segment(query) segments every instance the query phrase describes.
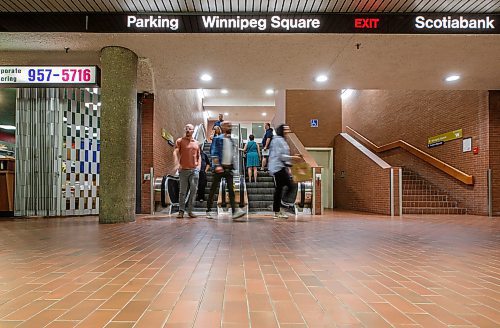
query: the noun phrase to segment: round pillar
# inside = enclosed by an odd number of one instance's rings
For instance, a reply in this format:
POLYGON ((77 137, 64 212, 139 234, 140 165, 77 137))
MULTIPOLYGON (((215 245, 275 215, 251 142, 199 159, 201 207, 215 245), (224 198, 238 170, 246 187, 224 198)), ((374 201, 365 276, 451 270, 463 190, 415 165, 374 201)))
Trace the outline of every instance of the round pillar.
POLYGON ((135 221, 135 208, 136 196, 135 192, 137 119, 137 72, 138 58, 136 54, 127 48, 111 46, 101 49, 101 66, 102 70, 101 87, 101 121, 100 172, 100 190, 99 223, 115 223, 135 221))

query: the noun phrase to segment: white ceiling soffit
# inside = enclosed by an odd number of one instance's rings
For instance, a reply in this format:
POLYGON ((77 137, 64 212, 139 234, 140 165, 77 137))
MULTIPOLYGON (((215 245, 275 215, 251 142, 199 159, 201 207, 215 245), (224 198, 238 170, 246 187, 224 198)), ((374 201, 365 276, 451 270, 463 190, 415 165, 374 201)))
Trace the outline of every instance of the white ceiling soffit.
POLYGON ((242 90, 226 89, 228 94, 221 94, 222 89, 212 90, 203 89, 204 98, 203 105, 206 107, 217 106, 215 107, 234 106, 238 107, 241 106, 266 107, 271 107, 275 106, 275 100, 274 95, 268 95, 265 93, 265 89, 253 90, 245 89, 247 90, 242 90))
POLYGON ((210 12, 257 12, 261 13, 272 12, 308 13, 325 12, 368 12, 401 13, 421 12, 488 13, 500 12, 500 1, 496 0, 355 0, 264 0, 257 1, 243 0, 148 0, 7 0, 0 0, 0 12, 168 12, 176 13, 181 12, 193 13, 210 12))

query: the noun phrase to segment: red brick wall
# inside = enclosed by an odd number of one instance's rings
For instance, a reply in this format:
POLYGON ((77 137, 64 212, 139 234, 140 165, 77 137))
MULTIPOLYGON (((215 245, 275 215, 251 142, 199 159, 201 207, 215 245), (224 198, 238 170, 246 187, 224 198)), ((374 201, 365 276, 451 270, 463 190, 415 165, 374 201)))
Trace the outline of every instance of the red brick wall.
POLYGON ((305 147, 332 147, 336 135, 342 131, 342 113, 340 93, 339 91, 326 90, 322 91, 312 90, 286 90, 286 122, 305 147), (318 128, 314 128, 310 127, 310 119, 318 119, 319 123, 318 128))
MULTIPOLYGON (((150 167, 153 167, 153 128, 154 106, 154 95, 149 95, 147 99, 143 99, 142 106, 142 132, 141 136, 142 158, 142 178, 146 173, 150 173, 150 167)), ((143 179, 141 186, 141 213, 150 213, 151 208, 150 203, 150 181, 144 181, 143 179)))
POLYGON ((156 95, 153 128, 153 164, 155 176, 161 176, 174 173, 173 152, 174 148, 168 145, 165 139, 163 139, 161 134, 164 127, 173 136, 175 140, 184 135, 184 128, 186 124, 190 123, 196 126, 204 122, 203 110, 200 97, 198 97, 197 90, 162 90, 156 95))
POLYGON ((335 168, 334 195, 335 207, 343 209, 376 213, 390 215, 390 169, 381 167, 347 141, 343 136, 339 135, 335 139, 334 145, 335 149, 335 168))
POLYGON ((392 166, 405 166, 417 172, 447 192, 472 214, 487 214, 487 183, 486 178, 489 154, 488 131, 488 91, 389 91, 369 90, 356 92, 342 103, 342 114, 343 128, 348 125, 379 146, 396 140, 401 139, 461 170, 474 176, 475 182, 474 186, 468 186, 428 165, 403 151, 393 151, 381 156, 392 166), (472 152, 462 153, 462 140, 450 141, 441 146, 427 149, 427 138, 432 136, 462 128, 464 137, 472 137, 472 144, 480 149, 479 154, 474 156, 472 152))
POLYGON ((489 94, 489 155, 490 167, 492 171, 492 193, 493 215, 500 215, 500 91, 490 91, 489 94))

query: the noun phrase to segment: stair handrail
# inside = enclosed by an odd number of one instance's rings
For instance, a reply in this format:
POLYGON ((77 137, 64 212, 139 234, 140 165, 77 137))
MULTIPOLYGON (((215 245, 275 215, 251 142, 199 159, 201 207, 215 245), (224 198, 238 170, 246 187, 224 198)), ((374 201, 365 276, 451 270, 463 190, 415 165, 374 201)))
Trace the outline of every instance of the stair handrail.
POLYGON ((377 153, 381 153, 390 150, 398 148, 403 149, 443 172, 460 181, 468 185, 474 185, 474 179, 472 175, 467 174, 460 170, 446 163, 410 144, 403 140, 399 140, 386 144, 382 146, 378 146, 350 127, 346 125, 346 129, 355 135, 360 141, 362 143, 371 150, 377 153))

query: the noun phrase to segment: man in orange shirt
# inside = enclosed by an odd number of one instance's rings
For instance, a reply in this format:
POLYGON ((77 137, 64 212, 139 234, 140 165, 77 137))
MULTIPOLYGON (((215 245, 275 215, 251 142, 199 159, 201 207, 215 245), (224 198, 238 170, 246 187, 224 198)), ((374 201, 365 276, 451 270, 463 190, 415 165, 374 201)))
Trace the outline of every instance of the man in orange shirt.
POLYGON ((183 218, 185 210, 186 204, 185 200, 188 188, 189 187, 190 192, 187 204, 187 209, 189 217, 194 218, 197 216, 192 212, 194 200, 196 196, 201 162, 200 157, 200 148, 198 142, 193 138, 194 128, 193 124, 187 124, 185 127, 185 136, 176 140, 174 152, 174 159, 176 164, 175 168, 179 170, 180 187, 179 212, 176 218, 183 218))

